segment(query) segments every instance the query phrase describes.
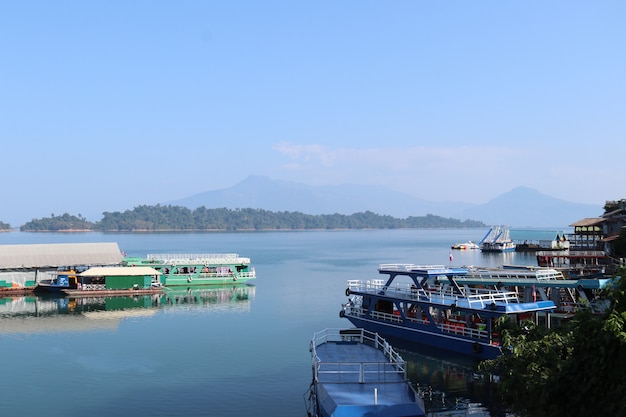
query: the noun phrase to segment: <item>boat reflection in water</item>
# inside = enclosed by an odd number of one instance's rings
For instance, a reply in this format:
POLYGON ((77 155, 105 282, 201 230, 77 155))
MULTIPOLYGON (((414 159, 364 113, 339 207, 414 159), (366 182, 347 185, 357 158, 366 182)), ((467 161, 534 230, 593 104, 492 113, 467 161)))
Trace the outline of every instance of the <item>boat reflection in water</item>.
POLYGON ((255 295, 255 286, 243 284, 235 285, 180 288, 173 289, 165 288, 162 293, 145 295, 96 297, 80 297, 53 295, 40 296, 0 297, 0 333, 43 333, 81 331, 116 328, 121 320, 154 315, 160 311, 172 312, 181 309, 194 309, 209 312, 230 311, 246 313, 250 311, 250 301, 255 295))
POLYGON ((413 383, 423 399, 429 417, 458 417, 463 416, 482 417, 511 416, 506 411, 506 406, 498 399, 496 377, 478 374, 478 362, 467 356, 453 354, 423 345, 419 345, 395 338, 388 340, 405 360, 409 380, 413 383))

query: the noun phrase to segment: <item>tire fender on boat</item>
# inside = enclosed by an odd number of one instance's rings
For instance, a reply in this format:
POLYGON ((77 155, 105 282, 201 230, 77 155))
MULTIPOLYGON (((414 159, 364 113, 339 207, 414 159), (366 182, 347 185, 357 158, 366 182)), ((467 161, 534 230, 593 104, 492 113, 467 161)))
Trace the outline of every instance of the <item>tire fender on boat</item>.
POLYGON ((346 288, 345 294, 346 296, 350 296, 351 293, 349 288, 346 288))
POLYGON ((193 279, 192 277, 188 277, 187 281, 189 282, 187 283, 191 283, 193 279))
POLYGON ((340 310, 339 314, 340 318, 341 318, 345 317, 345 312, 344 310, 340 310))
POLYGON ((482 347, 478 342, 474 342, 472 345, 472 352, 476 354, 477 354, 482 352, 482 347))

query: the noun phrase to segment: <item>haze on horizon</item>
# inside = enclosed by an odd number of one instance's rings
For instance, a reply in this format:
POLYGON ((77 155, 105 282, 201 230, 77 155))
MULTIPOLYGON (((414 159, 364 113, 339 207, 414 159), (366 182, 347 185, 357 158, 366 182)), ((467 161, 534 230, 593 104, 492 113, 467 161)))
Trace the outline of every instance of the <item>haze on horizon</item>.
POLYGON ((0 43, 3 53, 0 102, 3 159, 0 165, 3 197, 0 220, 16 226, 33 219, 70 212, 98 221, 103 211, 119 211, 178 199, 206 191, 231 187, 253 174, 314 185, 351 184, 380 185, 432 201, 484 202, 521 185, 567 201, 602 206, 606 200, 623 198, 620 187, 626 183, 624 125, 626 56, 621 52, 626 34, 626 3, 617 1, 575 2, 568 1, 486 2, 345 1, 291 2, 120 1, 98 2, 33 0, 0 4, 0 43))

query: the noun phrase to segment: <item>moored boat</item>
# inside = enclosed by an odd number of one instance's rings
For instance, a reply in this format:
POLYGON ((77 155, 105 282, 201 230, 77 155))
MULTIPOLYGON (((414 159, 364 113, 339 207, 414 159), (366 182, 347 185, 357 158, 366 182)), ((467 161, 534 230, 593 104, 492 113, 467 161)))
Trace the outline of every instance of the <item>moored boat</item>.
POLYGON ((161 273, 160 279, 163 286, 193 286, 222 285, 236 283, 245 283, 256 278, 255 268, 250 265, 250 258, 241 257, 237 254, 150 254, 145 258, 126 257, 123 263, 128 266, 150 266, 161 273))
POLYGON ((528 319, 539 320, 539 312, 546 325, 550 325, 550 312, 555 309, 555 303, 549 300, 538 300, 534 302, 520 302, 515 292, 496 289, 477 288, 459 285, 455 279, 467 276, 468 270, 464 268, 449 268, 442 265, 384 264, 379 266, 379 273, 388 275, 387 280, 349 280, 346 291, 349 301, 343 305, 340 314, 358 327, 389 336, 468 355, 478 359, 492 359, 503 353, 495 326, 497 318, 507 315, 516 322, 528 319))
POLYGON ((516 244, 510 239, 510 232, 508 229, 496 226, 491 228, 485 236, 480 242, 480 249, 484 252, 511 252, 516 250, 516 244))
POLYGON ((426 416, 423 401, 407 379, 406 363, 396 351, 378 334, 359 328, 342 330, 336 329, 327 329, 315 334, 310 345, 313 379, 310 392, 311 405, 313 409, 311 415, 317 417, 363 417, 368 416, 393 417, 426 416))
POLYGON ((65 290, 76 289, 78 285, 77 272, 73 269, 60 269, 56 273, 52 273, 52 278, 45 278, 38 281, 34 289, 35 292, 61 292, 65 290))

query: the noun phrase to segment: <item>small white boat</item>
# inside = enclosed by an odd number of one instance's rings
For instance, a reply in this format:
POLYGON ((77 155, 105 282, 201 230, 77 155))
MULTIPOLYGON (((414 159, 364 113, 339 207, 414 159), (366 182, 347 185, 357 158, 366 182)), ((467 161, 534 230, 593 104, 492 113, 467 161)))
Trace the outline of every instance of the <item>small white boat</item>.
POLYGON ((479 245, 471 241, 469 241, 465 243, 457 243, 451 246, 451 249, 461 250, 476 249, 480 249, 479 245))

